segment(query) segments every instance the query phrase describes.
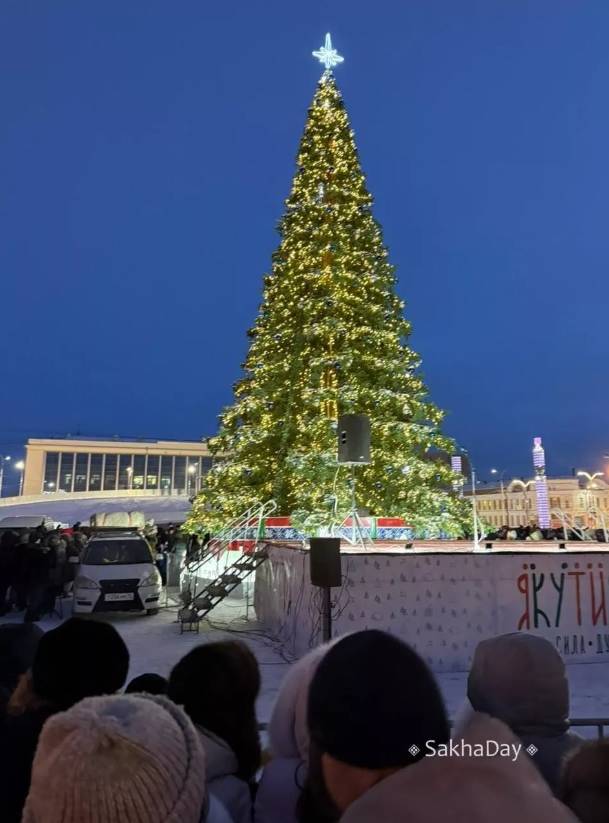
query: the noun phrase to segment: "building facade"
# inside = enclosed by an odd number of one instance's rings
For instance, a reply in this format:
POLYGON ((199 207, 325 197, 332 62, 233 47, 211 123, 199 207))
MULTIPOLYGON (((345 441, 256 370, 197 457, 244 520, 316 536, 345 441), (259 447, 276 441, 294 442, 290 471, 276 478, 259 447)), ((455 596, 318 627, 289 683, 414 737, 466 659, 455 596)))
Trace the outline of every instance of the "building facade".
POLYGON ((160 494, 195 494, 199 489, 202 476, 211 468, 212 458, 205 442, 73 438, 69 439, 31 439, 27 442, 22 494, 93 492, 124 490, 156 492, 160 494))
MULTIPOLYGON (((560 528, 565 520, 568 526, 574 526, 582 528, 609 529, 609 486, 605 480, 598 478, 588 481, 578 477, 548 478, 547 483, 551 522, 551 528, 560 528)), ((534 478, 527 480, 513 480, 502 487, 479 487, 476 491, 477 508, 480 518, 495 529, 505 525, 513 527, 537 524, 537 504, 534 478)))

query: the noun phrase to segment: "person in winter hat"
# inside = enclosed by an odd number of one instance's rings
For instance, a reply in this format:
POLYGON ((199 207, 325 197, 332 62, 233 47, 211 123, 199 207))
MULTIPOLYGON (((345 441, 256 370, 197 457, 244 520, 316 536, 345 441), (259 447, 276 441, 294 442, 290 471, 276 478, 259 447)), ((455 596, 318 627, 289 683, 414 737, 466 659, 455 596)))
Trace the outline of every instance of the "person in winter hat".
POLYGON ((34 624, 9 624, 0 625, 0 713, 4 712, 7 704, 21 676, 31 667, 43 630, 34 624))
POLYGON ((562 763, 567 753, 582 742, 579 736, 569 730, 569 689, 564 662, 555 647, 544 638, 524 633, 510 633, 481 641, 476 648, 468 679, 467 695, 473 709, 501 720, 522 740, 525 748, 532 744, 537 750, 533 760, 554 792, 557 791, 562 763))
POLYGON ((449 725, 443 701, 432 674, 416 652, 396 637, 378 630, 367 630, 349 635, 336 643, 320 661, 310 686, 308 704, 308 726, 312 745, 319 753, 324 785, 337 809, 342 813, 360 796, 393 772, 410 766, 425 755, 425 741, 434 740, 441 744, 449 740, 449 725))
POLYGON ((562 771, 559 790, 559 797, 573 812, 581 823, 606 823, 609 819, 609 740, 604 739, 596 741, 584 743, 567 756, 562 771))
POLYGON ((47 722, 41 735, 32 770, 32 780, 23 815, 23 823, 181 823, 197 823, 207 817, 205 807, 205 755, 194 727, 182 710, 166 698, 140 695, 87 698, 66 712, 57 714, 47 722))
POLYGON ((522 745, 504 724, 485 715, 474 714, 459 742, 463 745, 462 754, 445 756, 430 753, 412 765, 389 774, 366 791, 348 807, 341 818, 341 823, 465 823, 571 823, 578 823, 570 811, 557 800, 529 757, 522 750, 515 756, 513 747, 522 745), (487 747, 488 742, 509 748, 510 756, 478 756, 474 746, 487 747))
POLYGON ((235 823, 250 823, 252 810, 252 793, 253 781, 261 759, 260 746, 255 709, 255 703, 260 687, 260 676, 256 658, 244 643, 236 641, 224 641, 199 645, 179 661, 170 674, 167 696, 183 708, 195 725, 207 757, 207 776, 209 791, 225 806, 235 823))
POLYGON ((25 799, 29 788, 32 763, 39 736, 45 722, 57 712, 67 709, 86 697, 113 693, 123 687, 128 672, 129 654, 124 642, 114 627, 108 624, 72 618, 41 637, 29 672, 22 677, 8 704, 7 715, 2 719, 0 727, 0 816, 2 823, 19 823, 25 799))
POLYGON ((125 693, 142 693, 154 695, 167 695, 168 682, 166 678, 156 673, 144 673, 132 679, 125 689, 125 693))
POLYGON ((271 760, 264 767, 256 795, 254 816, 256 823, 296 823, 296 808, 307 776, 309 757, 309 735, 307 725, 307 707, 309 687, 318 665, 330 646, 326 644, 314 649, 291 666, 282 682, 273 710, 268 728, 271 760))

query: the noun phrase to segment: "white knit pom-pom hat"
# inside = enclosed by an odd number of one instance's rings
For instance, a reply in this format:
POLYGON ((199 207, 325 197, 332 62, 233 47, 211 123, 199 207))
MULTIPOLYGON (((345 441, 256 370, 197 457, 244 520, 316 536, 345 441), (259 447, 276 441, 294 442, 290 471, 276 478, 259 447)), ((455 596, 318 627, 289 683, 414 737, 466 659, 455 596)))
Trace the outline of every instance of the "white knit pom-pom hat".
POLYGON ((139 695, 119 695, 86 699, 67 711, 53 716, 46 723, 41 734, 33 765, 31 784, 21 823, 199 823, 206 794, 205 756, 195 729, 183 711, 165 698, 139 695))

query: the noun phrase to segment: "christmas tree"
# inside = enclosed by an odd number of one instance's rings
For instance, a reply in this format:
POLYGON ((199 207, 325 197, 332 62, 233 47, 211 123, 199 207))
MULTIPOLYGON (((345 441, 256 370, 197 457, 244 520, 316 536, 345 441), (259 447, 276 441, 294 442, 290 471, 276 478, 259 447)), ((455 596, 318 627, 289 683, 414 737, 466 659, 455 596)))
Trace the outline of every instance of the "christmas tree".
POLYGON ((337 465, 337 417, 344 413, 362 413, 371 417, 372 463, 357 469, 357 503, 374 515, 400 516, 427 533, 460 533, 465 514, 464 503, 450 492, 455 477, 444 457, 455 449, 439 428, 443 413, 430 402, 418 370, 420 359, 406 344, 411 326, 403 317, 404 302, 395 294, 396 281, 372 206, 343 101, 330 67, 342 61, 326 38, 326 47, 315 53, 326 65, 310 108, 297 159, 297 170, 279 229, 281 241, 272 259, 272 270, 264 279, 263 300, 253 328, 248 332, 251 342, 242 377, 234 386, 234 403, 222 413, 219 434, 208 442, 212 453, 221 457, 206 478, 187 525, 191 529, 216 529, 249 507, 256 500, 274 499, 281 514, 292 514, 298 523, 326 523, 349 510, 349 469, 337 465))

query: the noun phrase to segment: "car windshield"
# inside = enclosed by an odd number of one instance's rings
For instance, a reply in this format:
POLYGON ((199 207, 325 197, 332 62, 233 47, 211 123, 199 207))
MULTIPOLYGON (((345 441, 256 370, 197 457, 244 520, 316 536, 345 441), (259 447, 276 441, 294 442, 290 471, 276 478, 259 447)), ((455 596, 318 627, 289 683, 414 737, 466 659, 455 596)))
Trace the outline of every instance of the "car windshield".
POLYGON ((119 565, 145 563, 154 563, 149 545, 144 540, 125 539, 127 540, 96 540, 89 543, 82 561, 84 565, 119 565))

